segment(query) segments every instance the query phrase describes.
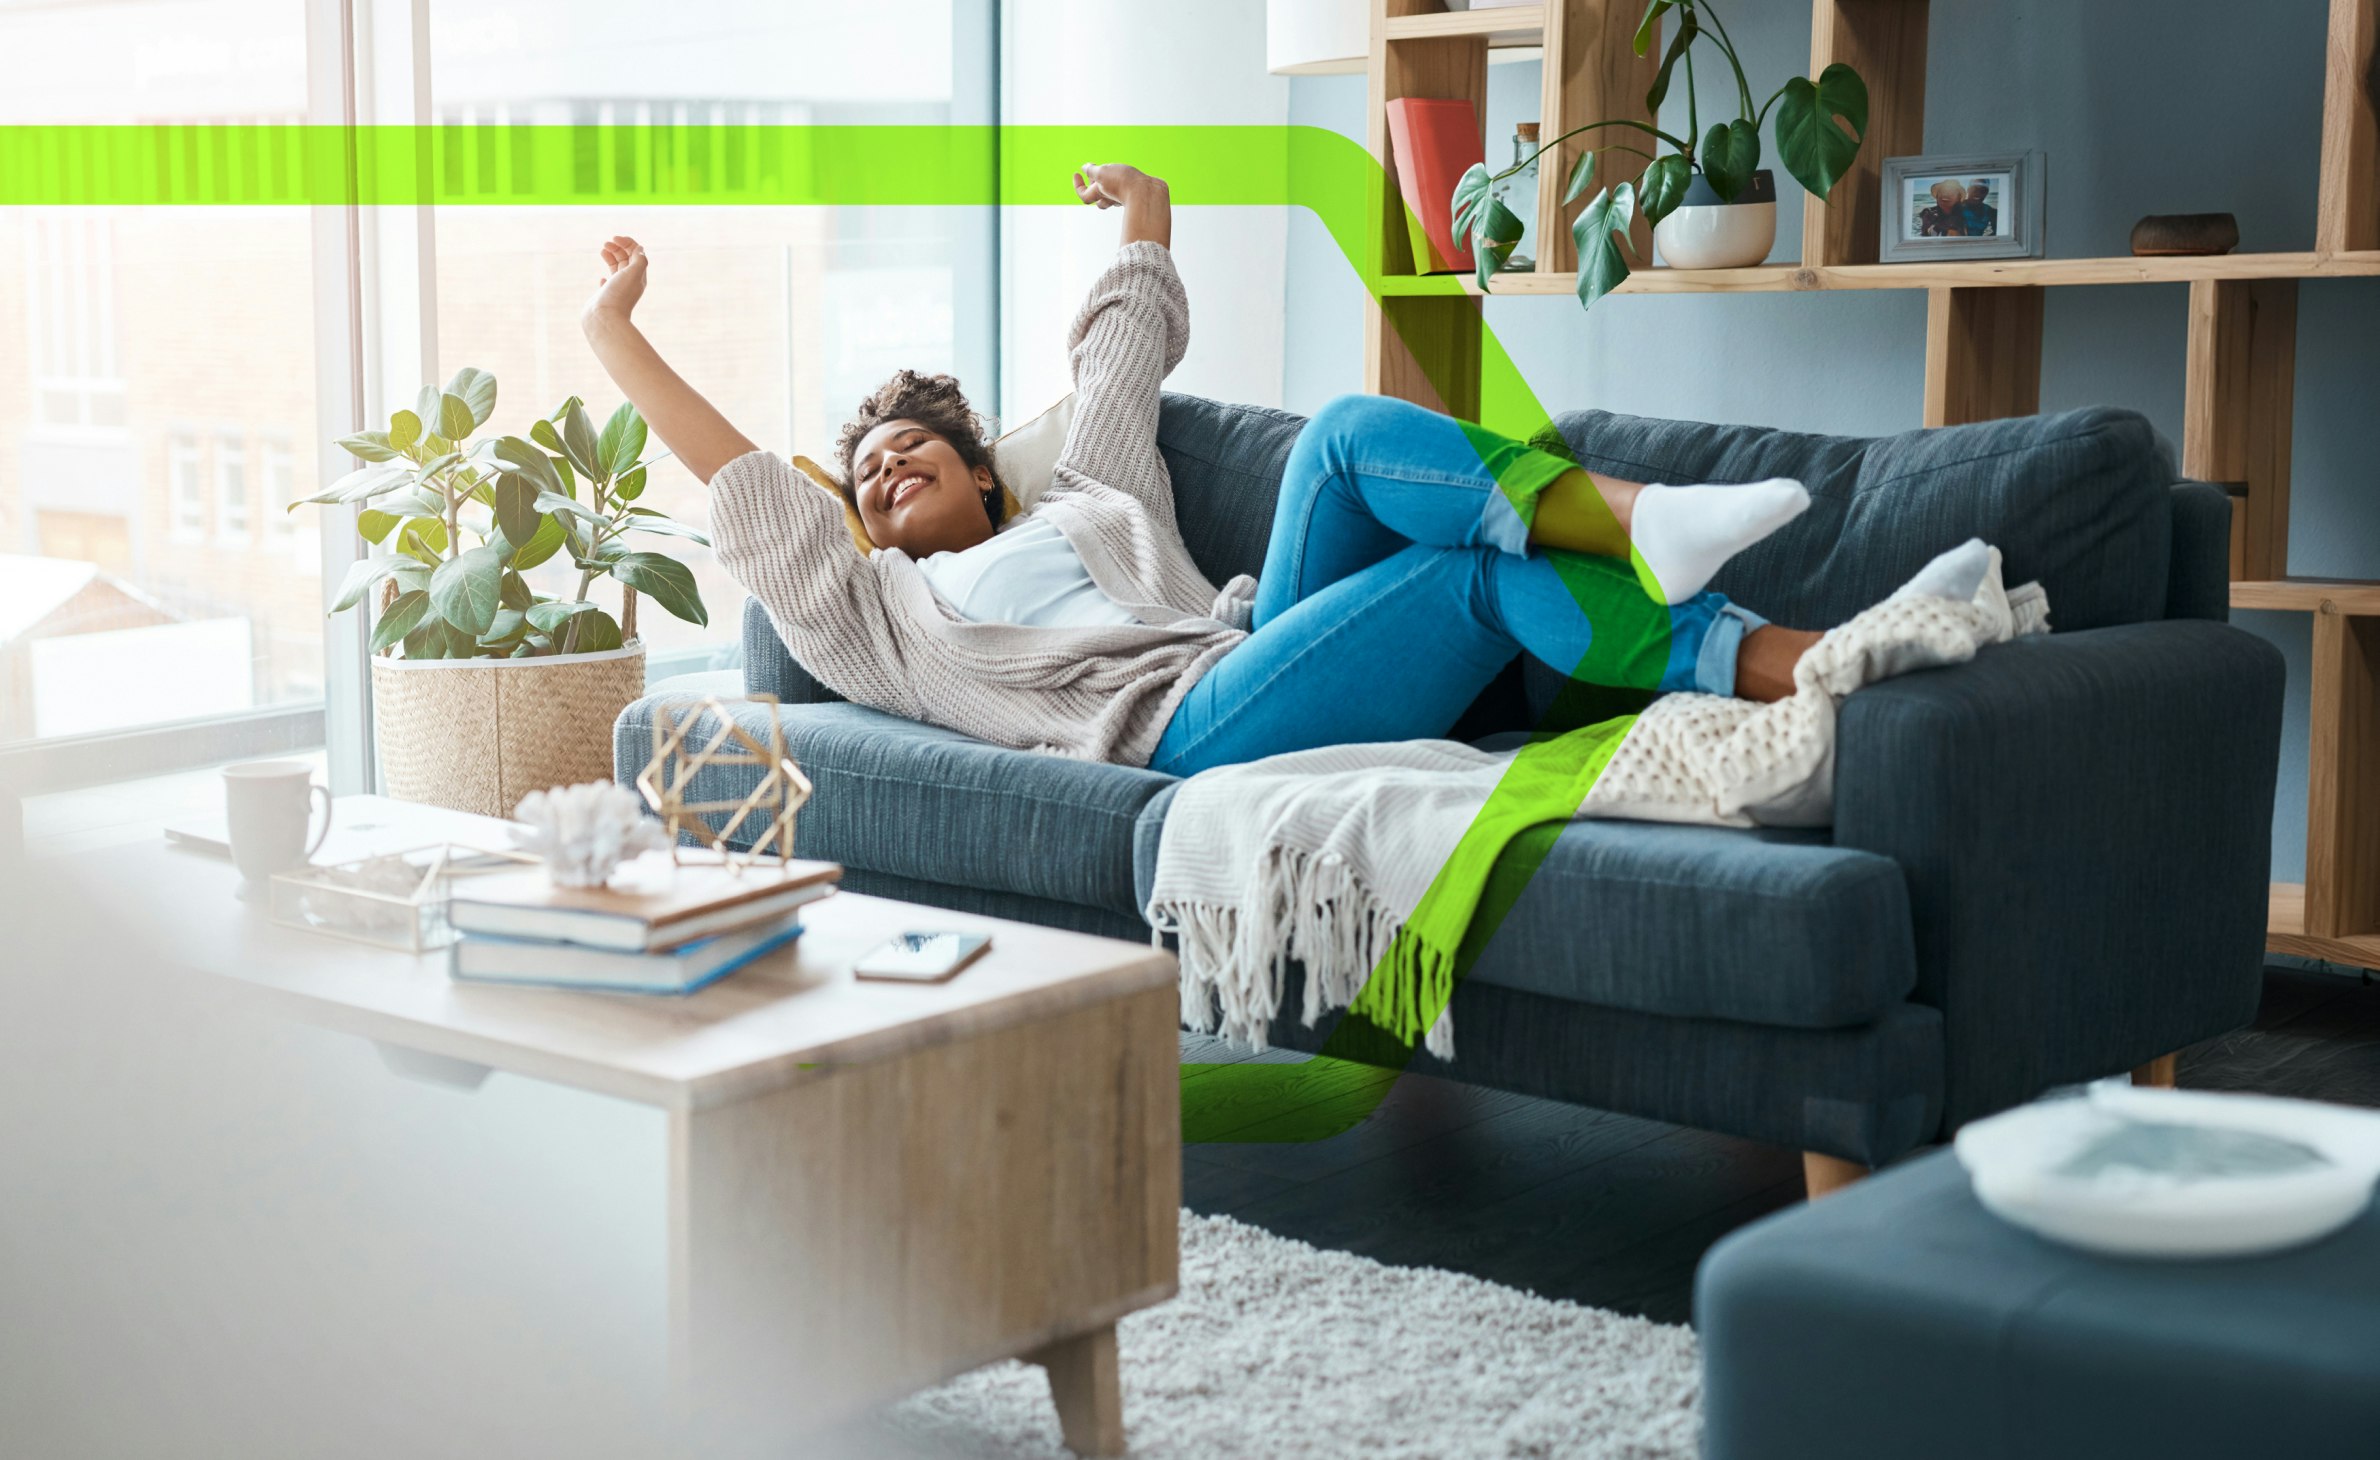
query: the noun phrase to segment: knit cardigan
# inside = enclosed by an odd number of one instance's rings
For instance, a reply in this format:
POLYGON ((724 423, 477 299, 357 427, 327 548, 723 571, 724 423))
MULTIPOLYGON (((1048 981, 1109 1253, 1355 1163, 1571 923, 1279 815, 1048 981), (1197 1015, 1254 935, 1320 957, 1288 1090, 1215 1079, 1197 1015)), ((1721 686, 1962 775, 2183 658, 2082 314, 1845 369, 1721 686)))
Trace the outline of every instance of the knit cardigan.
POLYGON ((714 545, 724 566, 763 606, 783 643, 811 674, 852 701, 1019 749, 1145 766, 1181 698, 1207 669, 1245 637, 1256 581, 1243 573, 1218 592, 1191 559, 1176 526, 1169 473, 1156 445, 1160 384, 1182 358, 1188 342, 1187 296, 1165 245, 1144 241, 1125 245, 1094 286, 1068 332, 1076 410, 1051 483, 1027 514, 1051 521, 1076 550, 1095 585, 1141 621, 1119 626, 1039 627, 965 620, 936 598, 914 560, 894 547, 863 556, 847 530, 841 505, 770 450, 753 450, 726 463, 711 479, 714 545))

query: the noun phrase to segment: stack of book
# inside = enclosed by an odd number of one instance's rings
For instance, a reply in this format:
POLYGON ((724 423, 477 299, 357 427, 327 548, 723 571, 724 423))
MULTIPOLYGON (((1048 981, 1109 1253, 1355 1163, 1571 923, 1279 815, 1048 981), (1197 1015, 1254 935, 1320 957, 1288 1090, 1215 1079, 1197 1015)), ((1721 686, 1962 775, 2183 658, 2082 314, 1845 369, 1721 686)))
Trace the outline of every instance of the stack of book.
POLYGON ((801 932, 801 907, 833 891, 842 869, 833 863, 765 860, 734 870, 714 854, 683 852, 674 867, 668 852, 655 852, 630 861, 603 888, 556 887, 542 866, 475 877, 455 883, 448 905, 448 921, 460 936, 450 947, 450 973, 463 980, 646 993, 688 994, 793 941, 801 932))

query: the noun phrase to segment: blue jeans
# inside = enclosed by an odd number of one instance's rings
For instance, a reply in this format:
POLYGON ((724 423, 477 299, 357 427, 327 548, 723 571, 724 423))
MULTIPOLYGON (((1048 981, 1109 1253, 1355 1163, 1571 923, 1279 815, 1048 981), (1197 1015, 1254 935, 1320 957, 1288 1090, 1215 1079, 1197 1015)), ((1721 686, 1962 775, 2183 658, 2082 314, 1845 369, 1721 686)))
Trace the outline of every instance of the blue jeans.
POLYGON ((1330 402, 1308 422, 1290 454, 1248 637, 1212 666, 1180 702, 1152 755, 1150 769, 1177 775, 1325 745, 1441 737, 1507 662, 1524 651, 1568 674, 1604 684, 1733 695, 1736 654, 1744 634, 1766 620, 1709 591, 1672 608, 1647 595, 1628 561, 1531 547, 1526 540, 1537 494, 1575 464, 1405 401, 1350 395, 1330 402))

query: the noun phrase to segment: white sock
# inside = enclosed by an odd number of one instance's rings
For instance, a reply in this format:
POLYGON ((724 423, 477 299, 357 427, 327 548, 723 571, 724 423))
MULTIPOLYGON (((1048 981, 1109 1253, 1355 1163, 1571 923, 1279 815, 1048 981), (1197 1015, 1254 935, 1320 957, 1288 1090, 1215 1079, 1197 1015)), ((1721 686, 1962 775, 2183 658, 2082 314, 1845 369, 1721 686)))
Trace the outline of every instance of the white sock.
POLYGON ((1810 496, 1799 482, 1780 478, 1742 485, 1644 486, 1634 501, 1629 532, 1631 542, 1655 581, 1647 586, 1670 605, 1681 603, 1699 593, 1732 556, 1772 534, 1808 508, 1810 496))
POLYGON ((1890 595, 1891 600, 1918 596, 1934 596, 1961 602, 1973 601, 1991 567, 1990 550, 1980 538, 1971 539, 1937 555, 1909 581, 1890 595))

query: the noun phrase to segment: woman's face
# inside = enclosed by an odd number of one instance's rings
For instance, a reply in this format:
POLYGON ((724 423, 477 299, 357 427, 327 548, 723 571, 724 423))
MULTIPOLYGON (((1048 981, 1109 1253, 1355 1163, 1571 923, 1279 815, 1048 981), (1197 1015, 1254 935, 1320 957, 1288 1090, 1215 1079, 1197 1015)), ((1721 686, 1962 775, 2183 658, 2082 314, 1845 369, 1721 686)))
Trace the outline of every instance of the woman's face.
POLYGON ((948 439, 915 421, 901 418, 873 428, 858 444, 851 466, 855 504, 871 539, 880 547, 895 547, 918 559, 940 551, 957 551, 989 539, 994 533, 981 495, 992 487, 992 475, 986 467, 970 471, 948 439))

